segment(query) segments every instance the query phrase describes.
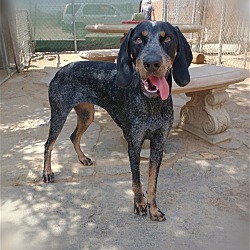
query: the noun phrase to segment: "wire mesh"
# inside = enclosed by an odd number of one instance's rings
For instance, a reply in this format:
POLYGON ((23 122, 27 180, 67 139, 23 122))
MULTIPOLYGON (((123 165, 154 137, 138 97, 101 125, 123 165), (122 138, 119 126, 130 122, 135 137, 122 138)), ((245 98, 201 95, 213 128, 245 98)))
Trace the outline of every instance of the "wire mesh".
POLYGON ((169 22, 173 24, 199 24, 201 16, 201 7, 202 1, 196 0, 166 0, 165 10, 166 14, 166 20, 169 22))
POLYGON ((249 38, 248 15, 245 10, 249 8, 244 9, 244 5, 246 6, 247 1, 223 0, 219 1, 215 0, 207 0, 205 8, 206 17, 203 24, 203 37, 201 43, 200 51, 206 55, 206 59, 208 63, 213 64, 244 68, 249 67, 249 38))
MULTIPOLYGON (((91 33, 86 31, 85 26, 89 24, 119 24, 124 20, 130 20, 133 14, 139 11, 140 0, 94 0, 96 1, 76 0, 13 0, 19 8, 25 9, 29 14, 36 51, 41 52, 49 52, 58 53, 62 51, 78 51, 87 49, 112 48, 118 48, 122 34, 91 33)), ((248 67, 249 59, 249 46, 248 14, 244 7, 248 1, 246 0, 182 0, 152 0, 152 4, 155 10, 155 14, 156 20, 166 20, 174 25, 183 24, 193 24, 202 26, 201 32, 190 33, 185 35, 192 47, 193 51, 204 53, 206 62, 212 64, 219 64, 237 67, 248 67)), ((26 43, 25 47, 33 45, 26 43)))
POLYGON ((36 51, 52 52, 69 51, 88 49, 104 47, 108 48, 119 47, 120 35, 95 34, 87 32, 85 26, 89 24, 98 24, 102 23, 109 24, 117 24, 124 20, 130 20, 134 12, 138 12, 140 0, 130 0, 126 1, 118 0, 98 0, 94 1, 72 0, 57 0, 53 1, 47 0, 22 0, 21 2, 18 0, 14 0, 17 6, 28 9, 32 22, 33 35, 36 43, 36 51))
POLYGON ((1 83, 5 80, 7 76, 12 74, 12 72, 16 70, 15 57, 15 51, 14 51, 12 38, 10 30, 10 26, 6 13, 6 5, 1 5, 2 9, 0 9, 0 54, 1 58, 0 63, 0 83, 1 83))
POLYGON ((1 24, 1 59, 2 57, 1 64, 1 68, 5 70, 6 70, 7 73, 10 73, 12 69, 14 69, 16 68, 15 63, 15 59, 10 32, 8 27, 8 23, 6 22, 5 22, 1 24))
POLYGON ((28 11, 24 9, 22 9, 16 11, 16 24, 17 44, 19 52, 18 54, 19 58, 20 68, 28 67, 31 59, 34 52, 34 46, 32 37, 31 22, 30 20, 28 11))
MULTIPOLYGON (((162 19, 167 21, 174 25, 182 24, 197 25, 202 25, 202 22, 204 14, 203 10, 204 2, 203 0, 167 0, 163 1, 163 17, 162 19)), ((199 32, 195 32, 193 33, 185 33, 184 35, 192 48, 192 50, 198 52, 201 40, 201 33, 199 32)))
POLYGON ((31 58, 34 52, 33 40, 31 33, 31 24, 29 20, 29 14, 27 10, 23 9, 24 10, 16 9, 11 4, 11 2, 6 2, 5 0, 3 7, 1 15, 0 28, 0 38, 1 42, 0 47, 1 61, 0 66, 1 72, 1 83, 4 78, 4 71, 6 76, 11 75, 15 71, 22 71, 26 67, 28 67, 31 58))
POLYGON ((166 20, 173 24, 193 24, 202 25, 202 29, 201 32, 190 34, 184 34, 192 46, 193 51, 204 53, 206 61, 206 63, 243 68, 249 68, 249 43, 248 10, 247 1, 242 0, 238 1, 232 0, 194 0, 190 1, 186 0, 166 0, 165 15, 165 20, 166 20))

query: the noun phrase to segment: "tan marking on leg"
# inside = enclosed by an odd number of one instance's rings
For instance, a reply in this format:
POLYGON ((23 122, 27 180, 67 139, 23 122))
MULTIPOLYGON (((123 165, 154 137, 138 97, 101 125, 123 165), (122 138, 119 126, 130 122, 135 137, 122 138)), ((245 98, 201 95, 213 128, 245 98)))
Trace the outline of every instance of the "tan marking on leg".
POLYGON ((54 141, 53 143, 51 143, 46 153, 44 167, 44 169, 48 175, 52 174, 51 161, 51 155, 53 147, 55 143, 54 141))
POLYGON ((138 183, 133 183, 132 185, 132 189, 134 193, 134 213, 139 215, 144 216, 147 214, 147 205, 145 201, 141 183, 137 184, 138 183))
POLYGON ((85 165, 91 165, 92 163, 90 159, 86 157, 82 150, 81 149, 80 144, 81 138, 83 134, 87 129, 92 122, 94 118, 94 105, 89 103, 81 103, 75 107, 75 110, 77 114, 77 126, 71 137, 74 147, 79 159, 79 161, 85 165), (74 134, 75 137, 73 139, 73 134, 74 134), (85 115, 86 117, 83 116, 85 115))
POLYGON ((156 168, 155 166, 151 166, 150 168, 149 166, 148 184, 147 195, 148 195, 147 200, 148 202, 151 206, 156 205, 156 200, 155 202, 156 194, 156 168))
POLYGON ((149 167, 148 185, 147 194, 147 200, 149 212, 151 220, 156 221, 163 221, 165 220, 165 216, 158 208, 156 202, 156 193, 157 177, 156 170, 157 166, 153 165, 149 167))

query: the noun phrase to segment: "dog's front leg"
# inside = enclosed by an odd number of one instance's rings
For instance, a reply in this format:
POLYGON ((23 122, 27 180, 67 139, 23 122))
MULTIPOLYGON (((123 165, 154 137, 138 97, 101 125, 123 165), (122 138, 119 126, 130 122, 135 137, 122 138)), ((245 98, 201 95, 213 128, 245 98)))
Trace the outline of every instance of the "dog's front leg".
POLYGON ((158 136, 156 137, 158 138, 153 138, 150 143, 150 161, 149 166, 148 181, 147 198, 147 202, 150 216, 151 220, 156 221, 162 221, 166 220, 165 215, 165 214, 161 212, 156 203, 157 180, 157 179, 163 155, 163 139, 158 136))
POLYGON ((131 145, 129 142, 128 147, 128 151, 131 169, 132 175, 132 187, 134 194, 134 213, 143 216, 147 215, 147 205, 144 199, 141 182, 140 179, 140 158, 141 146, 137 146, 131 145))

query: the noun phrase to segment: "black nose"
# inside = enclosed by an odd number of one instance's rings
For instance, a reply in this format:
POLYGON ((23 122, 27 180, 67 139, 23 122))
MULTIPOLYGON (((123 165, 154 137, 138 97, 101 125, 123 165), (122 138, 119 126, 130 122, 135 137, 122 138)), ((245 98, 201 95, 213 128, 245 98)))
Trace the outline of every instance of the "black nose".
POLYGON ((160 57, 153 56, 153 57, 151 56, 149 57, 145 57, 143 60, 143 64, 146 70, 152 72, 157 71, 160 67, 162 64, 162 58, 160 57))

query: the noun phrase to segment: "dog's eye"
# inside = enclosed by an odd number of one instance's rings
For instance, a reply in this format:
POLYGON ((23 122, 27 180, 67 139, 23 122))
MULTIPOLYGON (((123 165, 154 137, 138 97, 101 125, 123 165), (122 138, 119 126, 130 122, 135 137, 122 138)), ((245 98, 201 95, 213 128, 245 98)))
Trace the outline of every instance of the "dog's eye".
POLYGON ((135 39, 135 43, 137 44, 141 44, 142 43, 142 39, 139 37, 135 39))
POLYGON ((170 43, 172 40, 173 39, 169 36, 167 36, 164 41, 166 43, 170 43))

